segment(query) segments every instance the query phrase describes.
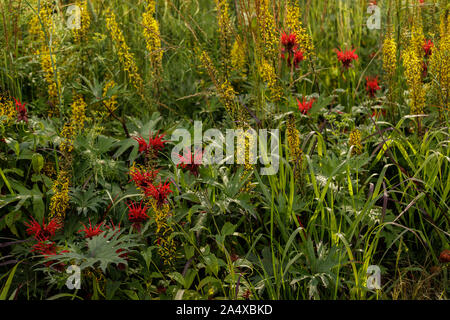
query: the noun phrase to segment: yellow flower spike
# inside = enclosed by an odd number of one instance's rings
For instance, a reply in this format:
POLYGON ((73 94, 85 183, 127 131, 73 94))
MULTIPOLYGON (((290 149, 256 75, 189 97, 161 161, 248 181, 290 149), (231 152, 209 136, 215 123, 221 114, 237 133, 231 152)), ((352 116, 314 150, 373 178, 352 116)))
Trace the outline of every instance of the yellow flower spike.
POLYGON ((352 154, 361 154, 363 151, 363 147, 361 141, 362 141, 361 136, 361 132, 357 129, 353 129, 355 130, 352 130, 349 136, 349 145, 354 147, 353 148, 352 154))
POLYGON ((110 33, 113 43, 116 48, 118 57, 123 67, 124 72, 128 74, 130 81, 136 89, 143 98, 143 80, 138 72, 138 68, 136 63, 134 59, 134 55, 130 51, 130 49, 126 43, 122 30, 120 29, 116 20, 115 14, 108 8, 106 12, 106 24, 107 28, 110 33))
POLYGON ((299 47, 303 52, 305 59, 308 59, 314 52, 314 45, 312 39, 303 26, 301 20, 301 10, 298 4, 290 0, 287 5, 287 9, 285 22, 287 27, 290 31, 296 35, 296 42, 298 43, 299 47))
POLYGON ((158 21, 154 18, 155 10, 155 5, 156 5, 154 0, 150 0, 147 7, 146 11, 143 13, 142 18, 143 31, 147 50, 150 56, 150 60, 154 71, 154 75, 159 71, 162 65, 163 52, 161 48, 161 41, 160 36, 159 25, 158 21))

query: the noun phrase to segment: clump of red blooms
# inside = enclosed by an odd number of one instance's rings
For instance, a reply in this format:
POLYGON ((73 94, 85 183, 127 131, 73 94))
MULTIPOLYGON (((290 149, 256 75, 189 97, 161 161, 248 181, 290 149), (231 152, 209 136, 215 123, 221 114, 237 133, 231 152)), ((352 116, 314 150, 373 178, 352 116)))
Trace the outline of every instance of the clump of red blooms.
POLYGON ((374 77, 366 77, 366 90, 372 98, 375 97, 376 92, 381 89, 378 83, 378 76, 374 77))
POLYGON ((180 159, 180 163, 176 166, 187 170, 191 172, 196 178, 199 174, 199 168, 202 163, 203 152, 200 150, 195 151, 193 155, 190 149, 188 149, 186 153, 187 153, 186 157, 179 155, 178 155, 180 159))
POLYGON ((92 239, 92 237, 96 236, 102 233, 104 231, 100 229, 104 223, 105 222, 100 222, 100 223, 94 226, 93 227, 90 219, 89 217, 89 227, 82 223, 84 229, 79 230, 78 233, 83 232, 85 233, 84 238, 87 238, 92 239))
POLYGON ((422 46, 425 53, 425 57, 427 58, 428 57, 432 54, 432 48, 434 47, 434 43, 430 40, 425 40, 423 46, 422 46))
POLYGON ((144 190, 154 183, 153 182, 157 175, 159 171, 157 170, 151 170, 147 171, 142 169, 136 168, 135 168, 129 172, 131 179, 139 189, 144 190))
POLYGON ((312 108, 312 106, 315 101, 315 99, 311 99, 308 101, 304 98, 303 97, 303 102, 300 102, 297 98, 298 107, 301 113, 305 115, 306 115, 308 111, 312 108))
POLYGON ((301 50, 296 42, 296 35, 293 33, 286 34, 283 30, 281 37, 281 42, 283 46, 281 56, 282 60, 287 60, 288 66, 294 65, 295 68, 298 68, 299 63, 304 60, 303 51, 301 50))
MULTIPOLYGON (((65 253, 70 251, 67 250, 63 250, 59 251, 59 249, 55 242, 51 241, 40 241, 32 247, 31 252, 39 254, 44 256, 44 258, 48 258, 51 256, 59 255, 61 253, 65 253)), ((51 260, 44 263, 45 266, 48 267, 52 266, 53 267, 60 272, 64 270, 65 264, 61 262, 61 263, 55 265, 55 260, 51 260)))
POLYGON ((164 148, 164 146, 167 141, 161 139, 166 135, 164 134, 159 135, 159 130, 158 133, 157 133, 153 136, 151 132, 150 132, 148 144, 142 136, 136 137, 133 138, 138 142, 139 146, 139 152, 151 153, 155 154, 164 148))
MULTIPOLYGON (((40 224, 32 217, 31 220, 24 224, 28 227, 26 230, 27 234, 31 235, 39 242, 32 246, 31 252, 36 253, 42 255, 46 258, 50 256, 56 255, 62 252, 68 252, 67 250, 59 251, 58 253, 58 248, 55 243, 49 239, 53 238, 58 230, 62 229, 62 224, 58 222, 57 218, 51 219, 46 225, 44 217, 42 221, 42 224, 40 224)), ((64 267, 63 262, 54 266, 57 270, 61 271, 64 267)), ((47 261, 44 265, 48 267, 55 263, 53 261, 47 261)))
POLYGON ((14 99, 16 103, 17 121, 19 122, 21 121, 25 121, 27 124, 28 122, 28 115, 26 107, 25 108, 26 103, 22 103, 22 102, 14 98, 14 99))
POLYGON ((356 49, 350 50, 346 50, 346 51, 335 49, 335 51, 337 55, 338 60, 342 63, 342 67, 345 69, 347 69, 351 67, 352 66, 352 62, 358 60, 359 56, 355 53, 356 49))
POLYGON ((170 193, 172 193, 172 191, 170 187, 171 182, 166 180, 163 184, 162 180, 158 186, 152 185, 149 186, 144 192, 147 197, 152 197, 156 200, 158 208, 159 207, 160 207, 165 203, 167 202, 167 198, 170 193))
POLYGON ((132 227, 136 229, 139 232, 141 228, 141 224, 146 221, 149 217, 147 214, 148 207, 144 205, 143 207, 142 204, 142 200, 138 205, 136 202, 132 202, 128 204, 127 203, 128 210, 129 208, 128 217, 129 221, 132 223, 132 227))
POLYGON ((427 59, 432 55, 432 51, 434 46, 434 43, 430 40, 424 40, 422 47, 424 51, 424 57, 425 61, 422 62, 423 77, 425 78, 427 76, 428 70, 427 59))
POLYGON ((62 226, 58 220, 54 218, 50 220, 46 225, 44 217, 42 221, 42 225, 37 222, 33 217, 30 222, 24 224, 28 227, 26 230, 27 234, 32 235, 36 240, 40 241, 44 241, 49 240, 55 235, 58 230, 62 229, 62 226))

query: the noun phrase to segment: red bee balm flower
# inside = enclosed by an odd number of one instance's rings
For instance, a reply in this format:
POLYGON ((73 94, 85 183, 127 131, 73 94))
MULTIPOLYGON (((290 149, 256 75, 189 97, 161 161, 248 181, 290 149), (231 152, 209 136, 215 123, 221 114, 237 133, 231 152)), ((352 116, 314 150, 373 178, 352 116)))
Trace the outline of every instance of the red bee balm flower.
POLYGON ((294 33, 286 34, 284 31, 281 37, 281 41, 282 45, 286 48, 287 51, 291 51, 294 47, 296 44, 296 36, 294 33))
POLYGON ((82 224, 84 227, 84 229, 79 230, 78 233, 83 232, 85 233, 85 238, 91 238, 98 235, 104 231, 100 229, 103 224, 103 222, 100 223, 94 227, 93 227, 89 217, 89 228, 87 228, 82 222, 82 224))
POLYGON ((152 184, 155 178, 158 173, 158 170, 155 170, 147 171, 134 167, 133 166, 129 173, 131 177, 130 181, 133 180, 136 186, 140 189, 144 189, 152 184))
POLYGON ((170 188, 170 182, 167 182, 167 179, 166 182, 162 183, 162 182, 157 186, 151 185, 147 188, 144 191, 146 196, 152 196, 157 202, 157 206, 159 207, 163 205, 167 200, 168 195, 173 192, 170 188))
POLYGON ((434 47, 434 43, 430 40, 425 40, 423 46, 422 46, 425 53, 425 58, 431 55, 432 53, 432 48, 434 47))
POLYGON ((303 98, 303 102, 301 102, 297 99, 298 106, 301 113, 306 115, 308 111, 312 108, 312 106, 315 101, 315 99, 312 99, 308 101, 307 102, 305 98, 303 98))
POLYGON ((191 149, 187 150, 187 155, 186 157, 179 155, 178 155, 181 161, 177 166, 187 170, 191 172, 194 176, 198 176, 199 172, 199 168, 202 163, 202 160, 203 152, 199 150, 195 152, 194 156, 190 150, 191 149))
MULTIPOLYGON (((55 242, 40 241, 32 247, 31 252, 34 252, 44 256, 44 258, 47 258, 51 256, 58 255, 61 253, 65 253, 70 251, 66 250, 63 250, 58 253, 58 247, 57 247, 55 242)), ((64 267, 64 263, 60 263, 55 266, 56 270, 62 271, 64 267)), ((55 263, 55 261, 47 261, 44 265, 48 267, 51 265, 55 263)))
POLYGON ((21 102, 14 98, 14 99, 16 103, 16 109, 18 116, 17 121, 25 121, 27 124, 28 122, 28 116, 26 106, 25 108, 26 103, 24 103, 22 104, 21 102))
POLYGON ((359 55, 355 54, 356 49, 344 51, 342 51, 335 49, 335 52, 336 50, 338 60, 341 61, 342 65, 345 69, 348 69, 350 67, 353 60, 357 60, 359 55))
POLYGON ((281 59, 287 59, 287 62, 290 67, 293 64, 295 68, 297 68, 299 63, 304 60, 303 52, 302 50, 298 48, 298 44, 296 42, 296 36, 294 33, 286 34, 284 31, 281 37, 281 42, 284 47, 282 49, 281 59), (285 53, 287 52, 287 58, 285 54, 285 53))
POLYGON ((57 219, 51 219, 46 225, 45 222, 45 218, 43 218, 42 225, 41 225, 33 218, 32 217, 30 222, 24 224, 28 227, 26 231, 29 235, 33 235, 36 240, 40 241, 44 240, 48 240, 54 236, 56 232, 57 231, 62 228, 62 226, 58 221, 57 219))
POLYGON ((366 77, 366 90, 369 94, 371 97, 375 97, 376 91, 377 91, 381 89, 378 84, 378 76, 374 78, 368 77, 366 77))
POLYGON ((147 212, 148 208, 147 206, 142 207, 142 200, 141 202, 138 206, 137 203, 130 203, 130 205, 127 204, 128 210, 129 208, 128 218, 131 223, 132 221, 132 226, 138 230, 139 232, 141 227, 141 223, 142 223, 149 218, 149 217, 146 212, 147 212))
POLYGON ((164 145, 167 141, 161 139, 166 135, 164 134, 159 135, 159 131, 154 137, 150 132, 149 140, 148 144, 142 136, 136 137, 133 138, 139 143, 139 152, 145 152, 154 151, 155 153, 159 151, 164 148, 164 145))

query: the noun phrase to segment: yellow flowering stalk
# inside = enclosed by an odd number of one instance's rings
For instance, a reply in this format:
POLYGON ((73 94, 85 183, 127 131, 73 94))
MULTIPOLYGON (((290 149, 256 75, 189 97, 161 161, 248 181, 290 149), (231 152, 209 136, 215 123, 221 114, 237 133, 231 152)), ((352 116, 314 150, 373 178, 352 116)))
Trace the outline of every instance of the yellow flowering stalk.
POLYGON ((279 34, 276 27, 275 20, 272 14, 271 1, 269 0, 261 0, 259 3, 259 8, 257 5, 257 18, 260 35, 262 42, 262 46, 258 49, 263 52, 260 52, 260 56, 263 56, 270 60, 274 59, 278 55, 279 47, 279 34))
POLYGON ((290 160, 295 163, 295 168, 294 172, 296 181, 298 181, 301 172, 302 166, 303 156, 303 152, 300 146, 300 133, 295 125, 295 117, 292 115, 290 115, 287 124, 286 133, 288 142, 288 146, 290 155, 290 160))
MULTIPOLYGON (((113 95, 108 99, 103 101, 104 106, 105 106, 109 113, 113 113, 117 108, 118 103, 117 100, 117 95, 113 95)), ((109 80, 111 81, 108 81, 103 90, 103 98, 105 98, 108 91, 108 90, 113 89, 116 85, 115 81, 113 80, 109 80)))
POLYGON ((440 39, 433 49, 430 59, 430 71, 436 79, 437 83, 433 82, 434 90, 436 91, 439 98, 440 108, 440 116, 443 116, 442 110, 448 110, 450 97, 450 15, 449 14, 446 19, 441 17, 440 32, 440 39))
POLYGON ((216 88, 218 95, 228 114, 232 120, 236 120, 237 111, 236 104, 236 92, 230 83, 227 79, 220 81, 217 76, 217 71, 214 66, 210 57, 206 51, 202 51, 200 55, 200 60, 203 66, 207 71, 210 77, 216 88))
POLYGON ((172 226, 168 219, 170 215, 170 207, 168 203, 158 206, 156 201, 154 199, 150 199, 149 201, 154 213, 154 217, 156 225, 156 232, 157 236, 156 243, 158 247, 158 252, 160 256, 163 260, 165 265, 172 265, 175 258, 176 247, 172 235, 174 231, 172 226))
POLYGON ((154 18, 155 10, 155 5, 156 5, 154 0, 150 0, 147 7, 146 11, 142 14, 142 24, 144 29, 143 31, 146 44, 147 51, 149 52, 151 64, 154 71, 154 76, 159 71, 162 65, 163 52, 161 48, 161 43, 159 25, 158 21, 154 18))
MULTIPOLYGON (((255 136, 250 134, 246 134, 247 131, 251 129, 248 125, 245 127, 241 127, 242 132, 238 136, 238 146, 244 146, 236 149, 236 155, 238 159, 243 158, 244 162, 243 166, 244 170, 242 174, 241 180, 250 172, 253 170, 254 166, 250 161, 257 155, 254 155, 251 146, 255 145, 258 141, 255 141, 255 136)), ((251 181, 248 181, 241 191, 244 192, 249 192, 251 189, 251 181)), ((244 122, 243 125, 247 125, 244 122)))
POLYGON ((78 132, 84 128, 84 123, 87 118, 85 114, 86 110, 86 104, 84 101, 82 96, 77 96, 74 100, 71 106, 71 119, 64 125, 61 135, 63 139, 59 147, 61 152, 65 155, 67 155, 73 151, 73 142, 74 138, 78 132))
POLYGON ((80 28, 74 28, 73 31, 74 38, 77 43, 88 40, 87 39, 87 34, 90 26, 91 20, 87 5, 87 0, 78 0, 74 3, 80 8, 81 12, 80 21, 80 28))
POLYGON ((414 45, 410 45, 403 54, 403 64, 405 71, 405 75, 406 81, 408 85, 409 91, 409 97, 410 113, 414 115, 423 114, 424 110, 425 100, 425 91, 422 84, 422 59, 418 56, 417 51, 414 45))
POLYGON ((287 2, 286 9, 287 11, 285 21, 286 25, 290 32, 294 33, 296 36, 296 41, 303 53, 306 60, 313 54, 314 50, 314 45, 310 36, 302 24, 301 17, 301 10, 298 4, 291 0, 287 2))
POLYGON ((56 37, 54 33, 54 28, 52 20, 52 7, 50 1, 46 0, 41 3, 41 5, 38 14, 33 16, 30 22, 29 32, 32 38, 37 41, 39 49, 34 51, 36 55, 40 57, 40 61, 41 67, 44 73, 45 80, 47 84, 47 91, 51 107, 48 112, 50 116, 58 115, 59 111, 55 107, 59 101, 61 84, 59 75, 56 71, 56 57, 53 53, 57 43, 56 37), (50 37, 52 41, 51 48, 49 46, 50 37))
POLYGON ((396 56, 397 48, 397 44, 392 34, 393 33, 388 33, 383 43, 382 51, 383 59, 383 68, 386 74, 388 79, 392 79, 396 71, 397 65, 397 54, 396 56))
POLYGON ((241 76, 241 77, 246 78, 246 74, 247 70, 246 65, 247 61, 246 56, 246 43, 238 36, 237 36, 233 44, 231 51, 231 62, 232 70, 234 71, 241 76))
POLYGON ((50 201, 50 209, 49 218, 57 217, 61 222, 65 219, 65 214, 69 206, 69 175, 68 171, 64 170, 60 170, 56 179, 53 184, 52 189, 54 193, 50 201))
POLYGON ((119 60, 123 66, 124 71, 127 73, 133 86, 137 89, 138 93, 143 97, 143 81, 141 77, 138 72, 138 68, 136 63, 134 59, 134 55, 130 51, 130 49, 126 43, 122 30, 120 29, 116 20, 115 14, 108 8, 106 12, 106 24, 107 28, 110 33, 113 42, 116 48, 119 60))
POLYGON ((266 83, 270 93, 270 100, 273 101, 279 101, 281 98, 283 93, 281 88, 278 83, 277 78, 278 80, 276 73, 275 74, 275 69, 272 64, 270 64, 267 60, 263 59, 259 65, 258 68, 259 73, 263 81, 266 83))
POLYGON ((361 132, 357 129, 355 129, 351 131, 349 137, 349 145, 352 146, 353 146, 352 153, 353 154, 361 154, 363 151, 363 147, 361 141, 362 141, 361 136, 361 132))
POLYGON ((219 29, 219 37, 221 45, 221 49, 222 57, 221 56, 223 70, 227 78, 229 74, 230 62, 230 53, 231 39, 233 31, 233 27, 229 15, 229 8, 227 0, 214 0, 216 5, 217 13, 217 17, 219 29))
POLYGON ((6 118, 1 121, 4 123, 9 123, 16 118, 16 110, 14 104, 12 100, 7 98, 0 95, 0 117, 4 117, 6 118))

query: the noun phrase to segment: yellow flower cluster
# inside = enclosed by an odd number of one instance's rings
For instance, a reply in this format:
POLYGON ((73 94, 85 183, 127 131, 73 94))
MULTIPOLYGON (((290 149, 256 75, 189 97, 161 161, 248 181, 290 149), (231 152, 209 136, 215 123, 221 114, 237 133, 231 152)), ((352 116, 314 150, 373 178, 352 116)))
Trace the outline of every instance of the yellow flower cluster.
POLYGON ((287 2, 287 11, 286 15, 285 22, 290 32, 294 33, 296 36, 296 41, 299 45, 300 49, 303 51, 305 59, 306 59, 312 55, 314 51, 314 45, 312 39, 303 26, 301 20, 301 10, 298 4, 291 1, 287 2))
POLYGON ((7 118, 2 120, 3 123, 8 123, 14 119, 16 118, 16 109, 15 109, 13 101, 4 97, 0 94, 0 117, 5 117, 7 118))
POLYGON ((262 42, 262 56, 263 56, 270 60, 276 57, 278 53, 279 43, 279 35, 276 27, 275 20, 271 12, 271 0, 261 0, 257 9, 257 17, 260 34, 262 42))
POLYGON ((63 139, 59 147, 61 152, 66 155, 73 151, 73 140, 75 136, 79 131, 83 129, 84 123, 87 119, 85 114, 86 108, 86 104, 81 96, 76 97, 71 106, 71 119, 64 125, 61 135, 63 139))
POLYGON ((41 3, 39 13, 38 15, 34 15, 30 23, 29 33, 37 42, 39 47, 40 48, 34 51, 36 55, 40 57, 40 64, 45 76, 45 80, 47 84, 47 90, 51 107, 49 110, 49 116, 54 116, 58 114, 58 110, 54 107, 58 104, 58 98, 60 95, 60 91, 61 85, 59 75, 56 71, 56 58, 53 53, 57 44, 57 38, 53 32, 52 11, 52 7, 49 0, 46 0, 41 3), (51 37, 52 43, 52 48, 50 51, 49 43, 51 37))
POLYGON ((414 115, 419 114, 423 114, 424 110, 425 100, 425 96, 426 94, 422 84, 422 59, 418 55, 416 49, 414 45, 410 45, 403 54, 403 64, 405 71, 405 76, 409 89, 409 97, 410 113, 414 115))
POLYGON ((383 68, 386 73, 388 78, 390 79, 394 76, 397 66, 397 54, 396 56, 397 49, 397 45, 395 40, 391 33, 389 33, 386 37, 383 43, 382 53, 383 55, 383 68))
POLYGON ((241 77, 245 78, 247 70, 246 65, 246 44, 245 42, 241 40, 239 36, 237 36, 233 44, 231 51, 231 62, 232 70, 239 74, 241 77))
POLYGON ((258 68, 259 73, 264 82, 267 83, 270 93, 270 100, 273 101, 279 101, 283 95, 282 90, 277 81, 277 76, 275 72, 275 70, 272 64, 270 64, 267 60, 263 59, 259 65, 258 68))
POLYGON ((122 30, 120 29, 116 20, 115 14, 108 8, 106 14, 106 26, 109 31, 114 44, 118 53, 119 60, 123 65, 124 71, 128 74, 131 81, 133 85, 138 91, 138 92, 142 97, 143 87, 143 81, 141 77, 138 72, 138 68, 133 55, 130 51, 130 49, 126 43, 122 30))
POLYGON ((62 221, 64 220, 65 214, 69 206, 69 173, 66 171, 61 169, 58 174, 57 178, 54 182, 52 188, 54 194, 50 201, 50 211, 49 216, 50 218, 57 217, 62 221))
POLYGON ((79 43, 85 40, 87 40, 87 36, 91 21, 91 20, 87 5, 87 0, 77 0, 76 5, 80 8, 81 12, 80 21, 80 28, 74 28, 73 31, 74 38, 77 43, 79 43))
POLYGON ((232 24, 230 19, 229 14, 228 0, 214 0, 216 5, 219 30, 219 37, 221 45, 222 61, 223 69, 226 75, 228 76, 229 67, 231 39, 233 31, 232 24))
MULTIPOLYGON (((251 162, 256 155, 254 155, 251 146, 254 146, 257 142, 254 135, 246 134, 247 131, 252 129, 249 127, 244 128, 239 128, 243 130, 238 136, 237 141, 238 146, 242 146, 237 148, 236 153, 237 159, 242 159, 243 157, 244 162, 243 167, 244 165, 244 170, 242 174, 241 180, 246 175, 253 170, 254 165, 251 162)), ((246 192, 250 191, 251 187, 251 181, 248 181, 241 191, 246 192)))
POLYGON ((150 204, 153 209, 156 226, 156 232, 157 236, 156 243, 158 247, 158 252, 160 256, 163 260, 165 265, 172 265, 175 258, 176 247, 172 235, 174 231, 172 225, 168 220, 170 213, 170 208, 169 204, 165 204, 160 207, 157 206, 157 203, 153 198, 148 200, 150 204))
POLYGON ((51 16, 52 12, 52 8, 49 0, 41 1, 39 10, 37 15, 33 15, 30 21, 29 31, 30 35, 35 39, 33 40, 39 40, 40 45, 44 45, 47 41, 48 34, 45 34, 51 31, 52 24, 52 20, 51 16))
MULTIPOLYGON (((108 112, 113 113, 117 108, 117 95, 112 95, 111 97, 103 102, 108 112)), ((116 85, 115 81, 114 80, 110 80, 105 86, 103 90, 103 98, 105 98, 108 91, 108 90, 113 89, 116 85)))
POLYGON ((423 57, 424 53, 423 48, 422 48, 425 38, 422 26, 419 24, 415 25, 413 25, 411 29, 411 35, 410 46, 413 47, 419 57, 423 57))
POLYGON ((217 76, 217 71, 214 66, 210 57, 206 51, 202 51, 200 55, 200 60, 203 66, 207 71, 211 79, 215 86, 220 99, 226 110, 231 119, 235 120, 237 112, 236 109, 236 93, 230 82, 226 79, 220 82, 218 81, 217 76))
MULTIPOLYGON (((38 49, 37 54, 40 55, 41 61, 41 67, 44 72, 46 81, 48 88, 48 94, 50 103, 53 108, 58 104, 59 90, 61 86, 60 78, 57 72, 55 78, 55 71, 56 67, 55 62, 55 55, 51 55, 48 47, 43 46, 40 52, 38 49), (51 61, 53 57, 53 62, 51 61)), ((58 111, 54 108, 49 109, 49 115, 52 116, 58 115, 58 111)))
POLYGON ((349 142, 350 146, 353 146, 352 154, 361 154, 363 151, 363 147, 361 141, 362 141, 361 136, 361 132, 357 129, 355 129, 351 131, 349 137, 349 142))
POLYGON ((154 18, 155 10, 155 5, 156 5, 154 0, 150 0, 148 4, 147 9, 143 14, 142 19, 142 24, 144 28, 143 32, 146 42, 146 47, 150 55, 150 59, 152 66, 155 71, 160 69, 162 65, 163 52, 161 48, 161 43, 159 25, 158 21, 154 18))
POLYGON ((295 117, 292 115, 290 115, 287 124, 286 133, 287 137, 290 156, 291 161, 295 162, 295 172, 294 170, 296 180, 298 180, 301 171, 302 165, 303 156, 303 152, 300 146, 300 134, 298 130, 295 125, 295 117))
MULTIPOLYGON (((432 54, 430 60, 430 69, 434 76, 435 76, 439 87, 436 91, 438 92, 439 100, 441 104, 441 109, 448 109, 449 102, 450 98, 450 15, 448 15, 446 19, 441 19, 440 32, 440 37, 439 42, 433 49, 432 54)), ((437 84, 433 84, 436 86, 437 84)))

